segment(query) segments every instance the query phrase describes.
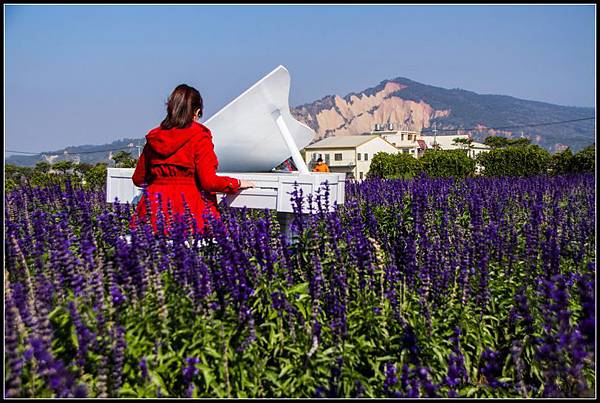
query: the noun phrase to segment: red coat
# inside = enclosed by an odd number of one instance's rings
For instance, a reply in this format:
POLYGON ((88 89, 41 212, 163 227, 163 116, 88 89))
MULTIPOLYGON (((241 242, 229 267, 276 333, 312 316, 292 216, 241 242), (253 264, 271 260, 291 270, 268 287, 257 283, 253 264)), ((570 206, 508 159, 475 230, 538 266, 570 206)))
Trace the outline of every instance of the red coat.
MULTIPOLYGON (((216 175, 218 164, 210 130, 202 124, 194 122, 188 128, 163 130, 159 127, 152 130, 146 135, 147 142, 141 155, 132 178, 135 185, 139 187, 146 186, 151 203, 151 221, 156 232, 157 194, 162 194, 163 212, 167 218, 184 214, 184 199, 196 221, 199 229, 203 229, 204 223, 203 214, 211 214, 216 217, 220 217, 217 207, 216 192, 225 193, 234 193, 239 190, 240 181, 234 178, 216 175), (172 216, 168 214, 167 199, 171 202, 172 216)), ((143 195, 137 206, 136 213, 132 219, 132 227, 136 226, 136 221, 146 216, 146 201, 143 195)))

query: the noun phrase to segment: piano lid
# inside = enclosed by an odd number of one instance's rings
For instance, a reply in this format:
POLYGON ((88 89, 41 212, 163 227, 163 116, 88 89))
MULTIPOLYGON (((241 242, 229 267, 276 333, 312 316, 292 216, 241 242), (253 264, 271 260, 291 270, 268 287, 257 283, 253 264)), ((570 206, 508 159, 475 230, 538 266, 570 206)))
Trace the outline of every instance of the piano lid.
POLYGON ((298 150, 308 145, 315 135, 314 131, 309 127, 295 119, 291 114, 289 106, 290 78, 288 70, 280 65, 223 108, 208 119, 204 124, 211 130, 216 154, 219 161, 218 171, 233 172, 268 172, 291 156, 292 154, 276 122, 278 110, 298 150))

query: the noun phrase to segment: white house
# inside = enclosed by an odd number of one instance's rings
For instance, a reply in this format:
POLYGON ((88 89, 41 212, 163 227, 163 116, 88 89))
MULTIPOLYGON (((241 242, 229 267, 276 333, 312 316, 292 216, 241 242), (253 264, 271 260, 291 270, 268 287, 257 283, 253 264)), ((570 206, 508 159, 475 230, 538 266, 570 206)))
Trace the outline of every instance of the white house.
POLYGON ((414 158, 420 158, 423 154, 427 146, 423 140, 420 132, 412 130, 393 130, 394 124, 388 124, 387 130, 380 125, 375 125, 375 130, 370 133, 372 135, 379 135, 399 149, 399 152, 411 154, 414 158))
POLYGON ((305 159, 310 168, 314 167, 317 159, 321 157, 328 166, 331 172, 343 172, 347 174, 347 178, 352 178, 360 180, 364 179, 370 168, 371 161, 374 155, 379 152, 384 152, 394 154, 400 152, 393 144, 378 135, 355 135, 353 136, 345 136, 331 137, 324 139, 305 147, 305 159))
POLYGON ((467 149, 467 155, 472 158, 475 158, 480 152, 488 152, 491 148, 483 143, 475 142, 471 142, 469 146, 455 142, 454 140, 458 138, 463 139, 469 139, 470 135, 464 134, 466 135, 448 135, 426 136, 421 136, 428 148, 435 148, 436 143, 441 150, 467 149))
POLYGON ((426 136, 422 136, 423 140, 427 143, 428 148, 435 148, 436 143, 440 149, 445 150, 459 149, 461 147, 453 141, 458 138, 468 140, 470 135, 464 135, 448 135, 426 136))
POLYGON ((476 142, 471 142, 469 146, 468 153, 468 155, 472 158, 474 158, 479 154, 483 152, 489 152, 492 148, 482 143, 476 142))

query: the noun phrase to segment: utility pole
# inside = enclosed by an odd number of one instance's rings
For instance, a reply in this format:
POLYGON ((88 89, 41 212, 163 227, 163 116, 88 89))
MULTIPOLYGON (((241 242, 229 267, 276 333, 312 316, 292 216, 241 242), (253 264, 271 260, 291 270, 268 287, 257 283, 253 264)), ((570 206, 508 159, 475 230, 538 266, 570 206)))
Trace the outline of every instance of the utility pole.
POLYGON ((437 127, 436 129, 437 122, 434 122, 434 126, 433 130, 434 136, 434 140, 433 145, 435 149, 437 145, 436 137, 437 139, 437 127))

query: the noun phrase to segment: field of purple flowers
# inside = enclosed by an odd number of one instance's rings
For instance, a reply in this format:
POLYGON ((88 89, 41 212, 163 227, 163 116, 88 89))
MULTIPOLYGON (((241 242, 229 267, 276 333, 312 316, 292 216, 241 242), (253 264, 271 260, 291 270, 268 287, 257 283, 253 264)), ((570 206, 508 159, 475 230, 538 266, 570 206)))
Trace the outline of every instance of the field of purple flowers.
MULTIPOLYGON (((20 188, 5 195, 5 395, 12 397, 317 397, 520 397, 595 396, 595 178, 591 173, 571 176, 519 178, 376 180, 347 184, 347 203, 330 214, 325 207, 304 218, 296 216, 291 240, 282 235, 273 212, 225 209, 222 221, 212 221, 204 234, 190 233, 185 222, 158 222, 171 229, 172 236, 154 235, 149 224, 130 231, 131 206, 105 203, 105 194, 66 187, 20 188)), ((295 193, 296 204, 307 202, 295 193)))

